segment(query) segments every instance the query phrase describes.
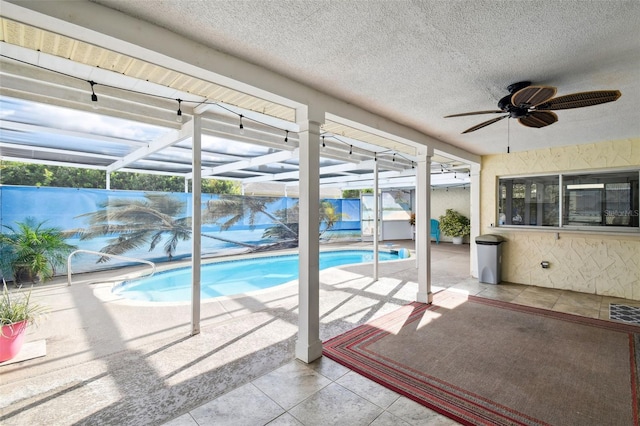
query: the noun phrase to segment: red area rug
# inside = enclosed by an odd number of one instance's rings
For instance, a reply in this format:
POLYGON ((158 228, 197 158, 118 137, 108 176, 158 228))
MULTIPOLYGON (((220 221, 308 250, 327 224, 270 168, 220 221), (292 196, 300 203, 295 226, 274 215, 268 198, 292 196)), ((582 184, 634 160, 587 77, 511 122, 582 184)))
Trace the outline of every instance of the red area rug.
POLYGON ((433 305, 413 303, 325 342, 323 351, 324 355, 369 378, 462 424, 475 425, 638 425, 638 375, 640 330, 638 326, 593 319, 458 294, 449 290, 436 295, 433 305))

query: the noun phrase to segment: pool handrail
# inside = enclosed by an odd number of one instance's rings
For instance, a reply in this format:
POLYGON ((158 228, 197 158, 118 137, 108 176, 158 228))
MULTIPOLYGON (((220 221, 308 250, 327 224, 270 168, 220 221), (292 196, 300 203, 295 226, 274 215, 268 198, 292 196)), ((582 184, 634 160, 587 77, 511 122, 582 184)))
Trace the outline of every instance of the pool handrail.
POLYGON ((67 262, 67 268, 68 286, 71 286, 71 277, 72 273, 71 266, 71 260, 73 256, 79 253, 84 253, 91 254, 123 260, 128 261, 144 263, 150 265, 152 269, 151 273, 147 277, 153 276, 156 270, 156 265, 152 262, 147 260, 127 257, 123 256, 100 252, 88 250, 78 249, 69 254, 67 262))

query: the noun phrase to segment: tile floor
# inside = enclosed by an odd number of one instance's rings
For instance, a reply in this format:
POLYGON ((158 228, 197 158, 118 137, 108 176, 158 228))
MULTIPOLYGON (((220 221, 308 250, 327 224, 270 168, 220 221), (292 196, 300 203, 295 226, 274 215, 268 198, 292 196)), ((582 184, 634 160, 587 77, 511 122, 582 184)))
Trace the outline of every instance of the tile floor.
MULTIPOLYGON (((46 340, 46 357, 0 367, 0 425, 21 426, 26 424, 69 425, 115 424, 120 425, 279 425, 449 425, 453 422, 352 372, 328 359, 323 358, 308 365, 293 359, 297 334, 297 285, 293 284, 251 294, 209 301, 201 306, 201 334, 190 337, 190 309, 187 303, 158 306, 138 305, 106 296, 116 277, 111 273, 78 276, 71 287, 62 279, 33 288, 32 298, 50 309, 47 321, 28 333, 27 340, 46 340)), ((380 264, 380 280, 371 280, 371 265, 355 265, 321 271, 321 339, 326 340, 413 301, 417 290, 415 261, 408 259, 380 264)), ((638 302, 536 287, 508 284, 493 285, 480 283, 468 274, 469 246, 432 245, 432 279, 434 292, 449 288, 475 295, 609 320, 610 303, 640 307, 638 302)), ((412 240, 398 244, 413 249, 412 240)))
MULTIPOLYGON (((244 425, 303 425, 307 426, 346 425, 398 426, 403 425, 454 425, 458 423, 370 380, 323 356, 309 365, 295 359, 281 367, 168 422, 165 426, 244 425)), ((479 283, 475 280, 466 280, 448 288, 482 297, 594 318, 622 321, 614 314, 610 319, 610 306, 622 303, 637 315, 640 310, 640 302, 538 287, 509 284, 492 285, 479 283)), ((445 288, 434 287, 434 292, 445 288)))

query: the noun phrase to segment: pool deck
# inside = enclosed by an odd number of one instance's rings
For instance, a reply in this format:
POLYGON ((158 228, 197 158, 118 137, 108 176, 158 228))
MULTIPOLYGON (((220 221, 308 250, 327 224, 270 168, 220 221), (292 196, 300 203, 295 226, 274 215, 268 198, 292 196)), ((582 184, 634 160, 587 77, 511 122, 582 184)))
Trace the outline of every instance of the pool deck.
MULTIPOLYGON (((222 397, 233 399, 233 390, 250 391, 247 386, 259 379, 264 381, 277 372, 291 376, 317 371, 330 377, 336 366, 324 359, 308 366, 293 359, 297 330, 297 287, 295 283, 240 296, 218 298, 201 304, 201 334, 190 337, 190 307, 188 303, 155 305, 128 302, 108 295, 113 282, 121 280, 113 271, 75 277, 72 287, 66 286, 66 277, 33 288, 32 298, 50 309, 48 316, 28 332, 27 342, 46 342, 46 356, 0 367, 0 425, 19 425, 113 424, 122 425, 161 424, 171 421, 171 425, 226 424, 295 424, 305 424, 291 417, 287 408, 272 412, 265 408, 243 406, 226 417, 196 419, 198 410, 207 413, 208 404, 229 404, 222 397)), ((417 272, 414 258, 380 263, 380 280, 373 281, 371 264, 347 266, 320 271, 321 331, 320 339, 325 340, 413 301, 417 291, 417 272)), ((619 299, 511 284, 492 285, 480 283, 469 275, 469 245, 442 244, 432 244, 432 282, 434 291, 452 287, 472 294, 594 317, 608 319, 608 303, 619 299)), ((396 247, 414 248, 413 241, 398 241, 396 247)), ((370 247, 372 243, 355 243, 348 248, 370 247)), ((637 307, 640 303, 621 300, 637 307)), ((389 409, 384 412, 402 418, 389 409)))

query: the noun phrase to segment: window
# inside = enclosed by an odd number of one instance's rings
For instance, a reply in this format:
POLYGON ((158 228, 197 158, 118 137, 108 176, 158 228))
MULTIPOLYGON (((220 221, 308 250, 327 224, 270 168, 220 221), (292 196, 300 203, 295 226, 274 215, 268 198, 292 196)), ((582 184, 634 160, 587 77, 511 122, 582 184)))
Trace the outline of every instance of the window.
POLYGON ((587 227, 624 228, 639 228, 639 210, 638 193, 639 171, 625 171, 623 172, 607 172, 509 178, 500 178, 498 188, 498 226, 522 225, 527 226, 581 228, 587 227))
POLYGON ((559 176, 540 176, 534 177, 507 179, 500 179, 499 213, 498 224, 503 225, 559 226, 559 210, 558 206, 559 196, 559 176))
POLYGON ((564 197, 563 202, 563 224, 570 226, 608 226, 638 227, 638 172, 627 172, 625 173, 591 174, 565 176, 563 180, 564 197))

